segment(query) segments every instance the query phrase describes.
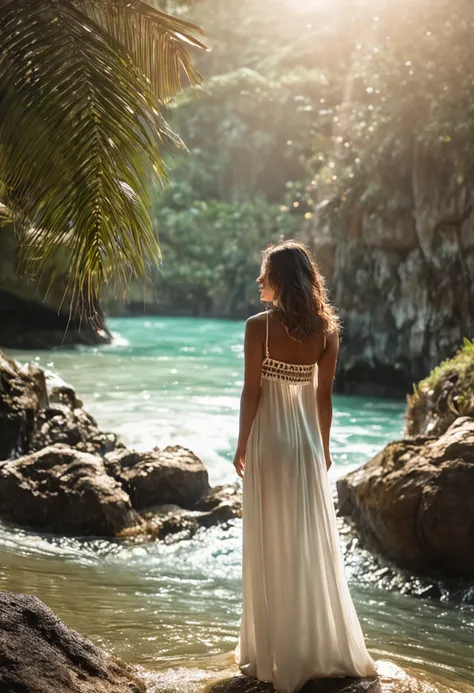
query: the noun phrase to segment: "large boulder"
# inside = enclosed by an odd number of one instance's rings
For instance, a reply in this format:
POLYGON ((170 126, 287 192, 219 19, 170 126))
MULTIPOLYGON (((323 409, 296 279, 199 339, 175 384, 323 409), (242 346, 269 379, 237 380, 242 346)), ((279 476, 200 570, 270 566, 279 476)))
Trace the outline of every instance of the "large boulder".
POLYGON ((338 480, 337 487, 340 514, 350 519, 363 543, 400 566, 418 573, 465 579, 474 578, 474 426, 473 417, 459 417, 440 438, 419 436, 390 443, 365 465, 338 480))
POLYGON ((82 635, 66 626, 42 601, 31 595, 0 592, 0 690, 4 693, 68 693, 146 693, 146 684, 140 680, 131 667, 97 647, 82 635))
POLYGON ((4 519, 29 528, 69 535, 87 535, 114 536, 125 527, 137 522, 137 516, 127 495, 118 482, 108 475, 101 458, 63 445, 55 445, 20 458, 0 463, 0 516, 4 519))
POLYGON ((6 357, 0 350, 0 460, 25 454, 56 444, 64 444, 84 452, 102 455, 122 446, 115 434, 102 431, 93 417, 82 408, 82 403, 71 386, 63 382, 57 375, 28 364, 23 365, 6 357))
POLYGON ((104 462, 108 473, 123 484, 132 501, 133 506, 138 510, 166 504, 175 504, 183 508, 192 509, 197 502, 210 491, 207 469, 199 458, 188 449, 178 446, 169 446, 162 450, 156 449, 148 453, 118 449, 105 455, 104 462))

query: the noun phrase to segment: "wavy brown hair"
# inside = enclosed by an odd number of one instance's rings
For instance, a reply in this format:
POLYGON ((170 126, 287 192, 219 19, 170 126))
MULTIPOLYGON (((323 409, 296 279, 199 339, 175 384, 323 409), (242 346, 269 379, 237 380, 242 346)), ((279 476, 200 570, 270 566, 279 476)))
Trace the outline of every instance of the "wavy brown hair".
POLYGON ((327 335, 335 331, 340 332, 340 322, 328 300, 324 278, 319 271, 308 249, 300 242, 289 240, 267 247, 262 253, 262 272, 261 277, 266 275, 270 285, 275 292, 273 303, 275 310, 281 314, 281 320, 290 337, 301 341, 318 333, 327 335))

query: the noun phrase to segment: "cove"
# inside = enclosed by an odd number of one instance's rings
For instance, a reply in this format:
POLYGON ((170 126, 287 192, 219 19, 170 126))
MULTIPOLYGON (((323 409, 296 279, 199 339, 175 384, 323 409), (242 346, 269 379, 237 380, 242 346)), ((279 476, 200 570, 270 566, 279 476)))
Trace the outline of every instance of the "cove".
MULTIPOLYGON (((162 672, 185 665, 201 670, 229 654, 236 642, 240 610, 240 522, 226 528, 216 527, 178 544, 153 544, 137 547, 120 541, 63 539, 0 526, 0 589, 32 593, 44 600, 66 623, 129 662, 143 666, 152 683, 162 672)), ((128 445, 143 449, 177 442, 194 450, 208 466, 211 484, 236 481, 231 461, 237 430, 238 402, 242 380, 242 322, 171 318, 134 318, 109 321, 116 340, 110 346, 46 352, 6 352, 21 361, 34 360, 71 383, 102 427, 116 431, 128 445)), ((356 576, 348 575, 369 647, 377 659, 389 659, 439 685, 443 691, 472 691, 471 655, 474 625, 474 608, 463 605, 441 604, 358 585, 356 576)), ((365 461, 388 441, 398 437, 403 427, 404 401, 335 396, 333 435, 334 478, 365 461)))

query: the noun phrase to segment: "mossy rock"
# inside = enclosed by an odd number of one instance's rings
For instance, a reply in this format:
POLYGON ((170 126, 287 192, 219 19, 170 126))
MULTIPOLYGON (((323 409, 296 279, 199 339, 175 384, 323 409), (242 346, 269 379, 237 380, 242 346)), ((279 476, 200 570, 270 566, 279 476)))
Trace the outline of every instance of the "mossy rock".
POLYGON ((441 362, 430 374, 427 378, 414 385, 412 394, 407 396, 406 431, 408 436, 422 435, 441 436, 458 417, 465 416, 474 416, 474 340, 465 339, 462 346, 454 356, 441 362))

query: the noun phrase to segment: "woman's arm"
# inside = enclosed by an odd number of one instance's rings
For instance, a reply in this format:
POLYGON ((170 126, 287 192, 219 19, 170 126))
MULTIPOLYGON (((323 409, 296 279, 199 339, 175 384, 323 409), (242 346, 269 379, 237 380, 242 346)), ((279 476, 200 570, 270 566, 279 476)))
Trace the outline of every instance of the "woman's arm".
POLYGON ((236 453, 234 459, 234 465, 239 476, 243 477, 243 473, 245 466, 245 456, 247 443, 251 428, 257 411, 261 389, 261 373, 264 345, 264 323, 260 316, 253 316, 246 321, 244 344, 244 357, 245 361, 244 372, 244 384, 241 396, 240 407, 239 433, 236 453))
POLYGON ((332 420, 332 391, 339 347, 339 340, 337 332, 332 332, 327 338, 326 347, 318 363, 318 382, 316 395, 319 423, 323 444, 327 471, 332 463, 330 452, 330 432, 332 420))

